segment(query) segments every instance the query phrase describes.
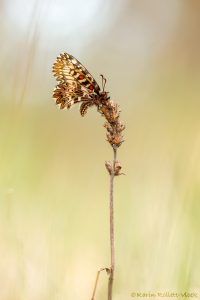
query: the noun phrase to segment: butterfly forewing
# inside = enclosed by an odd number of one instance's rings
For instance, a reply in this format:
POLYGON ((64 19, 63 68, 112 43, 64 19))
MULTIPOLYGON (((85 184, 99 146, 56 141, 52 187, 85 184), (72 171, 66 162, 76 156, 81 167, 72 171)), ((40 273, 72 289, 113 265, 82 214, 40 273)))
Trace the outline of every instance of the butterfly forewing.
POLYGON ((79 102, 83 102, 80 110, 82 117, 86 112, 88 107, 93 106, 95 97, 99 95, 100 89, 98 85, 92 76, 82 64, 75 58, 71 55, 64 53, 59 56, 53 66, 53 71, 54 75, 59 83, 54 91, 53 97, 56 99, 56 104, 60 104, 61 109, 65 108, 70 108, 73 104, 79 102))
POLYGON ((64 53, 59 56, 54 64, 53 69, 54 74, 58 81, 62 80, 65 81, 70 84, 71 81, 75 81, 79 83, 83 89, 87 90, 88 93, 94 93, 99 94, 100 89, 94 78, 92 76, 82 64, 75 58, 71 55, 64 53))

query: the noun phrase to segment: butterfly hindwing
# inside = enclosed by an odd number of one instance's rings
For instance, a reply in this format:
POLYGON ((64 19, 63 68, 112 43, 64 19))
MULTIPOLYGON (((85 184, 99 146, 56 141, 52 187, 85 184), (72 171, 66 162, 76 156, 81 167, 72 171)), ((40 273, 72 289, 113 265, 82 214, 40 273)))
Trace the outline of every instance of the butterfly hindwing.
POLYGON ((80 107, 80 112, 81 116, 84 116, 87 112, 88 108, 94 104, 90 101, 86 101, 82 103, 80 107))
POLYGON ((56 87, 53 93, 53 96, 56 100, 56 104, 60 104, 60 108, 62 109, 66 107, 69 109, 73 104, 80 102, 84 94, 79 85, 78 85, 74 82, 70 82, 72 83, 68 84, 65 82, 60 82, 56 87))

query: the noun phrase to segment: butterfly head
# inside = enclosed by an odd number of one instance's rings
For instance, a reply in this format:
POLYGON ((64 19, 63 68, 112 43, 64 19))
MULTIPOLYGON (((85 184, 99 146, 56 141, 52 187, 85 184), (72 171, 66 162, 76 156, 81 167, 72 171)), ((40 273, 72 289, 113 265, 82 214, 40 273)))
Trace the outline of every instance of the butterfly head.
POLYGON ((108 94, 110 93, 108 92, 103 91, 102 93, 101 91, 101 99, 102 97, 105 101, 110 99, 110 96, 108 94))

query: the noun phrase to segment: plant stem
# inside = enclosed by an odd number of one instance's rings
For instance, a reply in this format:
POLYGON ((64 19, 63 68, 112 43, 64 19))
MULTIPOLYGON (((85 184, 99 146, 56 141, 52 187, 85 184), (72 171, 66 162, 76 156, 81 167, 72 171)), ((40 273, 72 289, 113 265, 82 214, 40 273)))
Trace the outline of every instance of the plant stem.
POLYGON ((115 265, 115 248, 114 229, 114 211, 113 198, 114 184, 115 170, 115 166, 117 155, 117 149, 115 148, 113 148, 113 164, 112 171, 110 177, 110 241, 111 259, 111 264, 109 277, 108 282, 108 300, 112 300, 112 294, 114 277, 115 265))
POLYGON ((98 270, 96 278, 93 292, 91 300, 94 300, 95 298, 96 291, 99 279, 100 273, 101 272, 105 270, 107 271, 109 269, 105 268, 102 268, 98 270))

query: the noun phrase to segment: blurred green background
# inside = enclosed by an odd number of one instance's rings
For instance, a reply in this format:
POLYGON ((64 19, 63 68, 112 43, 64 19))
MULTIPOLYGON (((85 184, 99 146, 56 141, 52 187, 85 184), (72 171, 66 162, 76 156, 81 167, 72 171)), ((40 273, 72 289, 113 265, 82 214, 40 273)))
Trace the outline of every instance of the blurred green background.
MULTIPOLYGON (((90 299, 97 269, 110 264, 108 209, 109 177, 105 170, 104 161, 112 158, 112 150, 105 141, 104 120, 91 108, 85 118, 80 117, 78 106, 69 111, 60 111, 51 97, 55 82, 51 72, 52 65, 59 53, 66 51, 72 54, 84 64, 100 84, 101 72, 108 80, 107 88, 113 100, 120 104, 122 111, 121 118, 126 123, 125 142, 119 150, 119 157, 126 175, 115 179, 116 273, 114 289, 114 300, 132 300, 131 293, 135 291, 198 291, 200 296, 200 242, 199 238, 200 218, 200 101, 200 1, 196 0, 140 0, 87 0, 83 1, 45 0, 0 0, 0 80, 1 84, 0 99, 0 300, 42 300, 90 299)), ((102 273, 96 299, 106 299, 107 275, 102 273)))

